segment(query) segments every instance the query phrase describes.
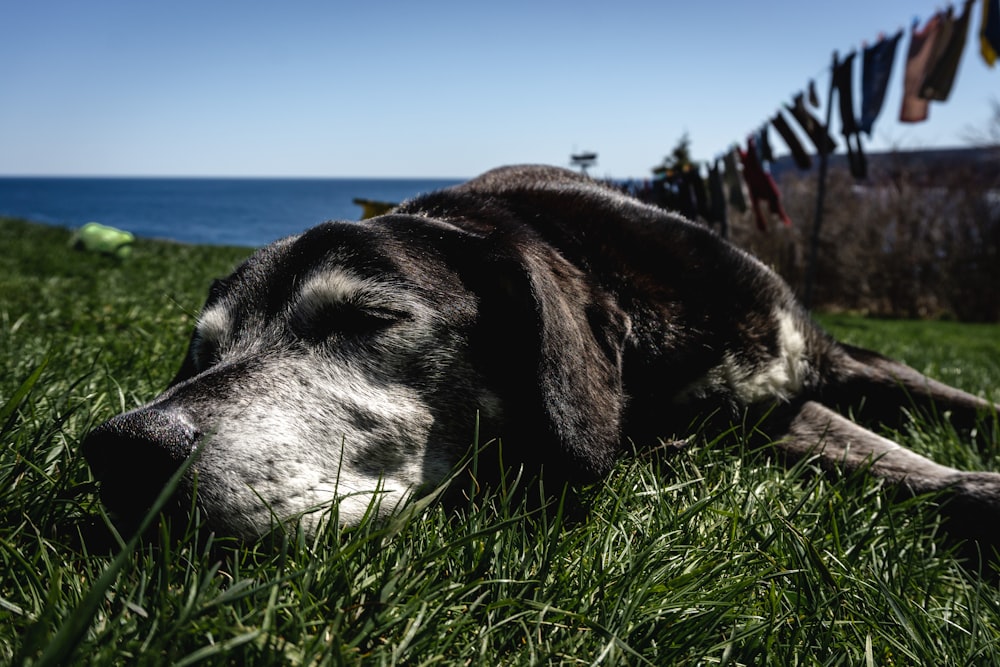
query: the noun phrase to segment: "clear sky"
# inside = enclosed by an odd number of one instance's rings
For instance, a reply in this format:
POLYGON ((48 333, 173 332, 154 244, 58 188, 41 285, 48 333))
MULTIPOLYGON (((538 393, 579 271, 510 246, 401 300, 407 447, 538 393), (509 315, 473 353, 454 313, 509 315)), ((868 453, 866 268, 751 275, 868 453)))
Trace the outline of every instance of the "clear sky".
MULTIPOLYGON (((412 1, 352 0, 262 2, 51 0, 2 0, 0 12, 0 175, 376 176, 467 177, 499 164, 526 162, 567 164, 572 151, 593 150, 601 155, 594 175, 646 177, 687 131, 695 158, 709 159, 756 127, 813 79, 825 100, 833 50, 845 53, 925 18, 944 5, 928 0, 757 1, 591 0, 412 1)), ((874 149, 967 145, 969 134, 990 123, 992 101, 1000 100, 1000 65, 990 70, 979 55, 980 0, 976 1, 968 43, 950 101, 932 106, 928 122, 909 126, 897 122, 908 33, 901 41, 885 107, 867 147, 874 149)))

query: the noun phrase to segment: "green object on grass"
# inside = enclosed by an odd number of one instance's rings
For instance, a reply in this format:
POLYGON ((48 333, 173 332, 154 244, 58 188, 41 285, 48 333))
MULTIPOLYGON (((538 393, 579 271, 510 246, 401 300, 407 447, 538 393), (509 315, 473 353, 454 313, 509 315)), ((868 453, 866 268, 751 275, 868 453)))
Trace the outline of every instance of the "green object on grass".
POLYGON ((74 236, 73 241, 74 247, 109 255, 124 259, 131 255, 134 237, 132 233, 94 222, 88 222, 79 229, 74 236))

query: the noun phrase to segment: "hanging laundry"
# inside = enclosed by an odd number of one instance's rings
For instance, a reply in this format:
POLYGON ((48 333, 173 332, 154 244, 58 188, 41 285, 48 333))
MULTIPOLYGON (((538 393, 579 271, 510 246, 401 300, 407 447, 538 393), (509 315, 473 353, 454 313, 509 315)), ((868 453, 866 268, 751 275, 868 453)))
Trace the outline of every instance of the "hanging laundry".
POLYGON ((690 220, 695 220, 700 217, 704 218, 707 214, 707 203, 704 188, 704 183, 698 169, 690 165, 685 165, 679 170, 668 171, 667 180, 675 198, 675 208, 690 220))
POLYGON ((953 33, 955 22, 954 7, 950 4, 947 9, 938 12, 940 22, 934 42, 926 67, 925 78, 930 73, 945 51, 953 33))
POLYGON ((709 213, 707 186, 701 174, 699 166, 687 165, 684 170, 684 179, 694 196, 698 216, 703 220, 707 220, 709 213))
POLYGON ((980 33, 980 48, 983 59, 992 68, 1000 55, 1000 0, 983 0, 982 11, 982 23, 980 33))
POLYGON ((930 18, 922 29, 918 30, 918 25, 915 21, 911 28, 911 36, 906 63, 903 99, 899 119, 902 122, 916 123, 926 120, 928 116, 929 101, 919 96, 921 86, 926 76, 929 60, 934 52, 935 42, 945 14, 941 11, 930 18))
POLYGON ((786 104, 785 108, 791 113, 810 139, 818 152, 831 153, 836 149, 837 144, 829 135, 826 127, 812 114, 805 108, 804 94, 800 93, 794 97, 792 107, 786 104))
POLYGON ((729 203, 738 211, 742 213, 748 209, 747 198, 744 181, 740 173, 739 161, 740 160, 738 147, 734 147, 724 155, 725 175, 725 181, 729 197, 729 203))
POLYGON ((703 179, 698 168, 692 165, 686 165, 680 169, 670 169, 661 167, 654 170, 654 180, 647 200, 664 209, 676 211, 690 220, 708 219, 708 199, 703 179))
POLYGON ((719 234, 725 239, 728 235, 728 222, 726 196, 720 164, 720 160, 716 159, 709 169, 708 182, 710 206, 707 219, 712 224, 718 224, 720 228, 719 234))
POLYGON ((873 124, 881 110, 884 100, 898 43, 904 32, 900 30, 892 38, 882 39, 874 45, 864 49, 863 60, 861 89, 862 95, 861 114, 859 128, 871 137, 873 124))
POLYGON ((811 106, 817 109, 821 108, 820 107, 820 101, 817 93, 815 84, 815 80, 811 79, 808 85, 808 100, 811 106))
POLYGON ((673 202, 671 208, 678 211, 681 215, 690 220, 696 220, 698 213, 696 201, 693 192, 688 183, 683 172, 679 171, 669 170, 666 177, 668 186, 668 190, 671 194, 673 202))
POLYGON ((684 217, 692 221, 696 220, 698 216, 696 203, 691 189, 687 185, 686 181, 682 178, 678 178, 673 181, 672 185, 674 189, 675 199, 678 204, 677 209, 684 217))
POLYGON ((764 123, 759 129, 756 134, 758 147, 762 164, 766 165, 774 161, 774 157, 771 145, 769 139, 769 123, 764 123))
MULTIPOLYGON (((950 33, 946 42, 941 49, 936 49, 939 53, 938 57, 930 66, 929 72, 923 83, 920 92, 920 97, 931 100, 940 101, 947 100, 954 82, 960 60, 966 44, 969 24, 971 7, 975 0, 966 0, 961 17, 952 21, 950 33)), ((941 43, 943 32, 937 39, 941 43)))
POLYGON ((791 226, 791 221, 783 207, 777 186, 772 176, 762 168, 756 148, 754 136, 750 136, 747 140, 747 151, 738 151, 743 167, 743 176, 749 191, 754 214, 757 226, 761 231, 767 231, 767 218, 761 206, 762 201, 767 203, 771 213, 778 216, 786 226, 791 226))
POLYGON ((778 132, 788 147, 799 169, 803 170, 807 170, 811 168, 812 162, 810 157, 802 145, 798 137, 779 109, 770 122, 778 132))
POLYGON ((856 53, 852 52, 838 62, 833 71, 833 84, 838 96, 842 130, 847 146, 850 170, 855 179, 863 179, 867 177, 867 166, 860 139, 860 130, 854 113, 853 94, 853 65, 856 53))

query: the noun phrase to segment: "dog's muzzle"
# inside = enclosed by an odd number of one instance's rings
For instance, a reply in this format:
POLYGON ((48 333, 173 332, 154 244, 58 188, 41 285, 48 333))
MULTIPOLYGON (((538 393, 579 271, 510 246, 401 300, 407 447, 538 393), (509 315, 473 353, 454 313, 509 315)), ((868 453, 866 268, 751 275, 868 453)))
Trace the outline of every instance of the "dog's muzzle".
POLYGON ((110 511, 122 518, 137 519, 150 507, 171 476, 192 453, 200 433, 181 411, 146 408, 118 415, 90 432, 82 444, 82 451, 94 475, 101 483, 101 499, 110 511))

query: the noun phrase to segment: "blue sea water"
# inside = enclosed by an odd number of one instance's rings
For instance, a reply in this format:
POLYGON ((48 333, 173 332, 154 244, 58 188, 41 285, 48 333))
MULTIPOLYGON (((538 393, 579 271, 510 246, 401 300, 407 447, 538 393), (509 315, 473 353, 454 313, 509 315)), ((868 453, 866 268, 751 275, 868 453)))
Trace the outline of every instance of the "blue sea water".
POLYGON ((394 203, 459 182, 455 180, 385 179, 117 178, 2 177, 0 181, 0 216, 19 217, 38 222, 74 228, 93 221, 123 229, 141 237, 167 239, 181 242, 259 247, 281 237, 298 233, 325 220, 359 220, 363 211, 351 200, 358 198, 394 203))

